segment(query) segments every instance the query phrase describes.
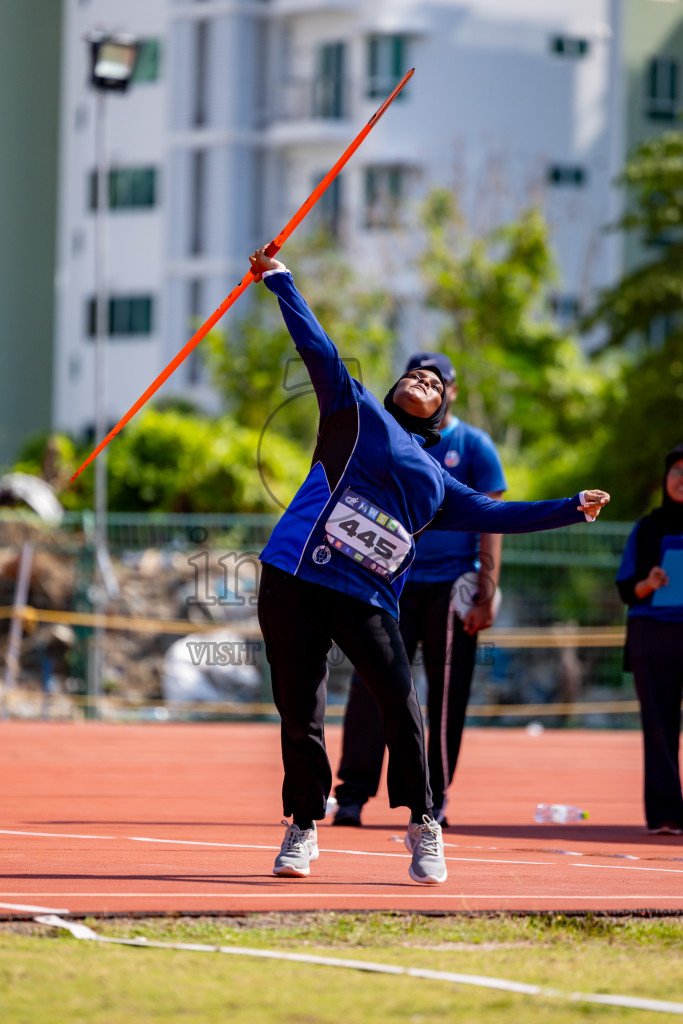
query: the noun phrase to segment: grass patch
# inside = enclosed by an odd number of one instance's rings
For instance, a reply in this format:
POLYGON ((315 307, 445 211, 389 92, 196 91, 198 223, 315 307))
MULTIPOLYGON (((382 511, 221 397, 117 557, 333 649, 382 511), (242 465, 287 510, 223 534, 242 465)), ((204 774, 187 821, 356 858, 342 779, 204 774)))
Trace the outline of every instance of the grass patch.
MULTIPOLYGON (((97 1024, 129 1024, 134 1021, 271 1024, 417 1024, 457 1018, 458 1024, 542 1024, 584 1020, 657 1020, 661 1015, 643 1011, 564 1002, 406 977, 392 977, 326 967, 212 954, 99 945, 80 941, 63 932, 28 923, 0 924, 0 1020, 13 1024, 59 1024, 76 1020, 97 1024)), ((683 919, 658 919, 545 916, 436 917, 408 914, 305 913, 252 915, 238 918, 122 919, 86 922, 98 933, 114 937, 145 936, 149 941, 186 942, 294 951, 503 978, 561 990, 606 993, 683 1001, 683 919)))

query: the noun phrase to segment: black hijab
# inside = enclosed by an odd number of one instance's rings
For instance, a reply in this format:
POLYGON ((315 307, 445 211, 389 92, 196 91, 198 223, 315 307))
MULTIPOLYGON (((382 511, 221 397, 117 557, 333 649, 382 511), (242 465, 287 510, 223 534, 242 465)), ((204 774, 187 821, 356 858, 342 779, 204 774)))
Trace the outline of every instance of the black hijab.
POLYGON ((652 514, 659 513, 664 532, 676 534, 683 533, 683 503, 674 501, 667 493, 666 482, 669 471, 676 461, 683 460, 683 443, 673 448, 665 457, 665 472, 663 482, 663 492, 661 508, 655 509, 652 514))
POLYGON ((401 380, 409 376, 415 371, 412 369, 403 374, 386 395, 384 399, 384 407, 392 414, 399 424, 409 431, 425 438, 425 448, 430 448, 439 443, 441 437, 438 428, 445 413, 448 405, 445 382, 441 371, 436 365, 427 365, 419 368, 429 370, 437 375, 443 386, 443 391, 441 403, 434 413, 427 417, 419 417, 409 413, 398 406, 393 399, 394 393, 401 380))

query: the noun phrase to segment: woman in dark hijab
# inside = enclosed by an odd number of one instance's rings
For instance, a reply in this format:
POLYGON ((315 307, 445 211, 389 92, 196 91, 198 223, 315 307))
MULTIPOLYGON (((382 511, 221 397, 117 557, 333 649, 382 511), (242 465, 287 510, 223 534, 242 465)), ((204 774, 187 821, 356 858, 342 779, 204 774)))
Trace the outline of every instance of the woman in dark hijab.
POLYGON ((426 528, 513 533, 550 529, 594 518, 610 498, 603 491, 583 491, 571 498, 538 502, 498 502, 457 482, 425 449, 439 442, 438 425, 448 404, 443 377, 438 365, 415 368, 404 374, 381 403, 349 374, 336 349, 302 298, 285 266, 259 250, 250 258, 256 278, 277 296, 283 317, 314 386, 319 406, 318 436, 310 471, 275 528, 260 558, 263 564, 258 605, 275 702, 281 717, 284 813, 293 817, 272 871, 279 876, 306 877, 318 855, 316 820, 324 819, 332 778, 324 737, 327 670, 326 657, 333 641, 359 672, 380 708, 389 752, 387 780, 391 807, 406 806, 412 812, 404 844, 412 854, 409 877, 423 884, 439 884, 447 878, 440 824, 435 821, 427 768, 423 719, 398 625, 398 599, 415 552, 415 539, 426 528))
POLYGON ((656 834, 683 835, 683 801, 679 763, 679 750, 683 688, 683 447, 683 443, 666 454, 662 504, 636 523, 628 540, 617 577, 617 585, 623 601, 628 605, 626 667, 633 672, 640 707, 644 742, 645 780, 644 801, 648 830, 656 834))

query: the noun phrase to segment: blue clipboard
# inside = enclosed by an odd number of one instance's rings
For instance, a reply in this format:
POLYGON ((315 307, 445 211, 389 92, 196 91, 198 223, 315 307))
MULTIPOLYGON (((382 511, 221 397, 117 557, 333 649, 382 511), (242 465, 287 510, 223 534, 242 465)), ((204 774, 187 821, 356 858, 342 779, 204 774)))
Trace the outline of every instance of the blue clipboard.
POLYGON ((663 553, 661 566, 669 578, 669 584, 656 590, 652 596, 652 606, 661 608, 668 607, 683 607, 683 537, 665 536, 662 543, 663 553))

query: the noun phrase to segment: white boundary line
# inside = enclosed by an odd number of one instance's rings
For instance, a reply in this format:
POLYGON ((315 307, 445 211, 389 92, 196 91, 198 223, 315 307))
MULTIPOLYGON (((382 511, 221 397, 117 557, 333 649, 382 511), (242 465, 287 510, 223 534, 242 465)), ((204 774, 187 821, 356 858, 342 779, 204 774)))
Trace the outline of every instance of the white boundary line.
POLYGON ((579 863, 568 865, 574 867, 593 868, 613 870, 621 870, 640 871, 653 872, 678 873, 683 874, 683 869, 677 869, 645 867, 629 865, 616 865, 594 864, 579 863))
MULTIPOLYGON (((276 850, 280 848, 274 845, 226 843, 155 837, 96 835, 35 832, 27 831, 0 829, 0 834, 68 839, 84 839, 91 840, 137 842, 250 850, 276 850)), ((446 856, 446 861, 488 864, 507 864, 511 865, 556 867, 556 861, 534 861, 477 857, 446 856)), ((320 852, 341 855, 408 859, 408 854, 377 851, 354 850, 331 848, 323 848, 320 852)), ((579 864, 568 864, 568 866, 591 868, 610 868, 614 870, 637 870, 666 873, 683 873, 683 869, 674 869, 654 867, 635 867, 631 865, 608 865, 583 862, 579 864)), ((590 852, 584 854, 576 852, 573 856, 593 856, 590 852)), ((443 844, 452 848, 458 844, 443 844)))
POLYGON ((64 928, 80 940, 145 948, 168 949, 193 952, 204 952, 278 960, 322 966, 359 970, 364 972, 402 976, 454 983, 527 995, 586 1003, 595 1003, 674 1014, 683 1016, 683 1003, 679 1003, 636 997, 575 992, 569 993, 499 978, 439 971, 359 960, 354 960, 242 947, 148 941, 142 937, 138 939, 120 939, 101 936, 82 924, 68 922, 54 914, 36 918, 37 922, 53 927, 64 928))
MULTIPOLYGON (((557 901, 558 899, 593 904, 604 900, 645 901, 649 903, 665 901, 683 901, 683 894, 597 894, 593 896, 556 893, 549 894, 462 893, 433 892, 422 887, 410 893, 381 893, 355 892, 347 893, 303 890, 299 885, 299 879, 293 882, 295 888, 287 892, 277 890, 275 882, 265 893, 217 892, 210 889, 201 892, 161 891, 116 892, 112 891, 93 892, 76 890, 47 892, 0 892, 0 897, 68 897, 72 899, 103 897, 108 899, 135 898, 151 900, 173 898, 203 899, 208 901, 221 900, 335 899, 340 900, 359 899, 371 902, 379 900, 458 900, 469 901, 484 900, 525 901, 529 903, 546 900, 557 901)), ((271 880, 275 876, 263 876, 271 880)))

